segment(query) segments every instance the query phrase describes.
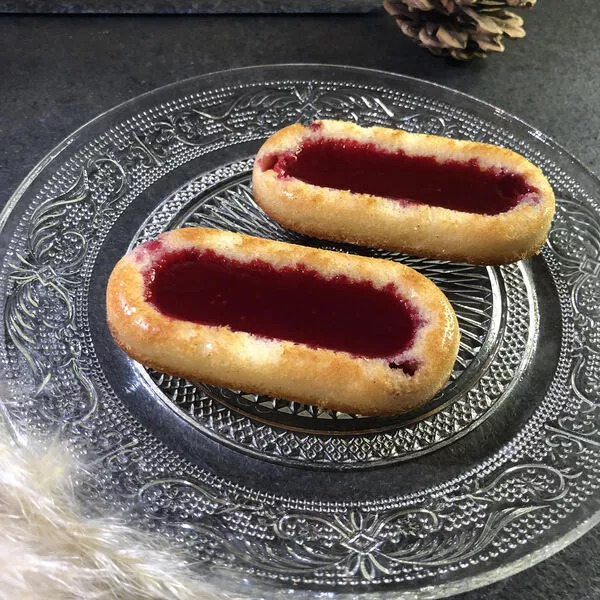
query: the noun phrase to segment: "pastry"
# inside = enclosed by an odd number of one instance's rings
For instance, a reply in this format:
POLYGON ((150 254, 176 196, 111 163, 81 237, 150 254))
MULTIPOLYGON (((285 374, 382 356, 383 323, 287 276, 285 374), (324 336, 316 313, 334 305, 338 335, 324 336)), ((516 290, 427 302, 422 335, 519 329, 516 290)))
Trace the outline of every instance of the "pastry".
POLYGON ((387 249, 419 256, 480 264, 501 264, 523 259, 537 253, 547 237, 555 206, 553 190, 539 168, 511 150, 492 145, 376 127, 364 128, 351 123, 325 120, 308 125, 295 124, 278 131, 267 140, 258 152, 253 173, 253 188, 256 201, 269 216, 289 229, 320 238, 387 249))
POLYGON ((173 375, 255 393, 268 394, 340 411, 372 415, 400 413, 426 402, 446 383, 457 355, 459 335, 456 317, 446 297, 435 284, 412 269, 395 262, 316 249, 205 228, 185 228, 169 232, 136 248, 117 262, 107 286, 107 318, 112 335, 126 353, 143 364, 173 375))

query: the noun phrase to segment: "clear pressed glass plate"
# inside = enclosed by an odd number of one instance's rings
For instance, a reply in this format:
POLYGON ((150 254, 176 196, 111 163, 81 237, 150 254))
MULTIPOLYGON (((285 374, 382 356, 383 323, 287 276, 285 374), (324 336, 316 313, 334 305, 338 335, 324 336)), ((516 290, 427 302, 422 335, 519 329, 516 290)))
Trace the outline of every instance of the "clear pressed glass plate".
POLYGON ((600 238, 599 183, 577 161, 539 132, 487 104, 433 84, 386 73, 342 67, 281 65, 215 73, 162 88, 107 112, 73 134, 40 163, 15 194, 2 214, 0 244, 3 327, 0 349, 5 380, 4 414, 16 431, 38 436, 60 434, 86 463, 90 476, 81 481, 80 495, 91 512, 122 511, 136 524, 187 550, 204 578, 249 597, 297 597, 432 598, 470 589, 526 568, 578 537, 598 520, 600 375, 600 238), (129 248, 167 229, 186 225, 215 227, 404 262, 432 278, 449 295, 463 332, 459 358, 448 386, 420 411, 394 418, 361 417, 186 381, 141 367, 114 345, 105 322, 104 289, 113 265, 129 248), (318 118, 335 118, 501 144, 519 152, 543 168, 557 194, 557 215, 542 255, 514 265, 490 268, 421 259, 375 250, 326 243, 287 231, 269 219, 254 203, 250 183, 252 157, 264 139, 283 125, 318 118))

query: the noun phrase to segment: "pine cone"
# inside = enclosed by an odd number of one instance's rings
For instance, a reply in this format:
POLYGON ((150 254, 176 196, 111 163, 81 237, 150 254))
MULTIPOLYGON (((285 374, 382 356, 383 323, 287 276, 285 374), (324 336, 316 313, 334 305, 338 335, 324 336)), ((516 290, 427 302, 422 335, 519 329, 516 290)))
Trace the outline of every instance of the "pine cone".
POLYGON ((403 33, 434 54, 444 56, 450 56, 459 60, 467 60, 476 56, 485 58, 488 52, 504 52, 503 35, 513 38, 525 37, 522 18, 514 13, 507 11, 502 7, 528 8, 535 5, 536 0, 384 0, 384 7, 396 20, 403 33))

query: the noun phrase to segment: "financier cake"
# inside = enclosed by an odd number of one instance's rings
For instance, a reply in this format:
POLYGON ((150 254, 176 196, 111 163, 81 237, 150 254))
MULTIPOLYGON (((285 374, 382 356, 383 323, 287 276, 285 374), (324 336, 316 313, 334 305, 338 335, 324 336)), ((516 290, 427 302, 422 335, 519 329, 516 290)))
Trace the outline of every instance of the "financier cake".
POLYGON ((430 399, 447 381, 458 353, 459 333, 455 312, 438 286, 412 269, 395 262, 316 249, 205 228, 186 228, 168 232, 128 253, 115 265, 107 286, 107 318, 112 335, 126 353, 143 364, 173 375, 250 392, 268 394, 337 410, 368 415, 400 413, 414 408, 430 399))
POLYGON ((555 206, 554 192, 540 169, 515 152, 492 145, 376 127, 364 128, 348 122, 322 120, 307 126, 295 124, 278 131, 267 140, 257 154, 253 174, 253 188, 256 201, 268 215, 287 228, 320 238, 388 249, 419 256, 480 264, 502 264, 526 258, 538 252, 547 237, 555 206))

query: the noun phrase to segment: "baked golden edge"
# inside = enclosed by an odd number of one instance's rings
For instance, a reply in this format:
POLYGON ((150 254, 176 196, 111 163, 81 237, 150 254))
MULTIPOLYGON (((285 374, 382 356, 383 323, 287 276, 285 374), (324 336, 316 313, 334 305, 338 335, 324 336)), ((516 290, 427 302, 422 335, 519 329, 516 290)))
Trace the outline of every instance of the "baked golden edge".
POLYGON ((489 265, 513 262, 537 254, 546 240, 555 208, 555 200, 552 188, 540 169, 515 152, 493 145, 376 127, 363 128, 351 123, 324 120, 311 127, 295 124, 278 131, 267 140, 258 152, 253 171, 253 190, 256 201, 267 214, 287 228, 309 235, 331 240, 382 248, 425 257, 489 265), (441 160, 466 160, 477 159, 483 168, 502 167, 523 175, 528 183, 539 190, 539 200, 534 203, 522 203, 507 212, 496 215, 483 215, 418 204, 403 204, 391 199, 310 185, 293 178, 279 178, 273 169, 262 170, 261 159, 272 154, 296 151, 303 140, 313 135, 371 143, 391 151, 402 150, 408 154, 433 156, 441 160))
POLYGON ((347 353, 315 348, 286 341, 271 340, 223 327, 207 326, 170 318, 161 313, 145 300, 143 271, 149 257, 139 248, 122 258, 115 267, 108 282, 106 299, 108 324, 116 341, 125 352, 140 363, 173 375, 255 393, 268 394, 350 413, 373 415, 395 414, 412 409, 430 399, 447 381, 457 355, 459 332, 455 314, 449 302, 436 285, 415 271, 398 263, 309 248, 222 231, 202 228, 186 228, 160 235, 163 246, 170 249, 187 247, 210 248, 231 258, 247 261, 259 258, 279 267, 303 262, 327 277, 340 273, 355 279, 369 279, 377 288, 393 282, 401 294, 411 300, 427 323, 419 329, 414 346, 401 356, 406 360, 418 360, 423 364, 412 377, 398 369, 391 369, 385 359, 360 359, 347 353))

